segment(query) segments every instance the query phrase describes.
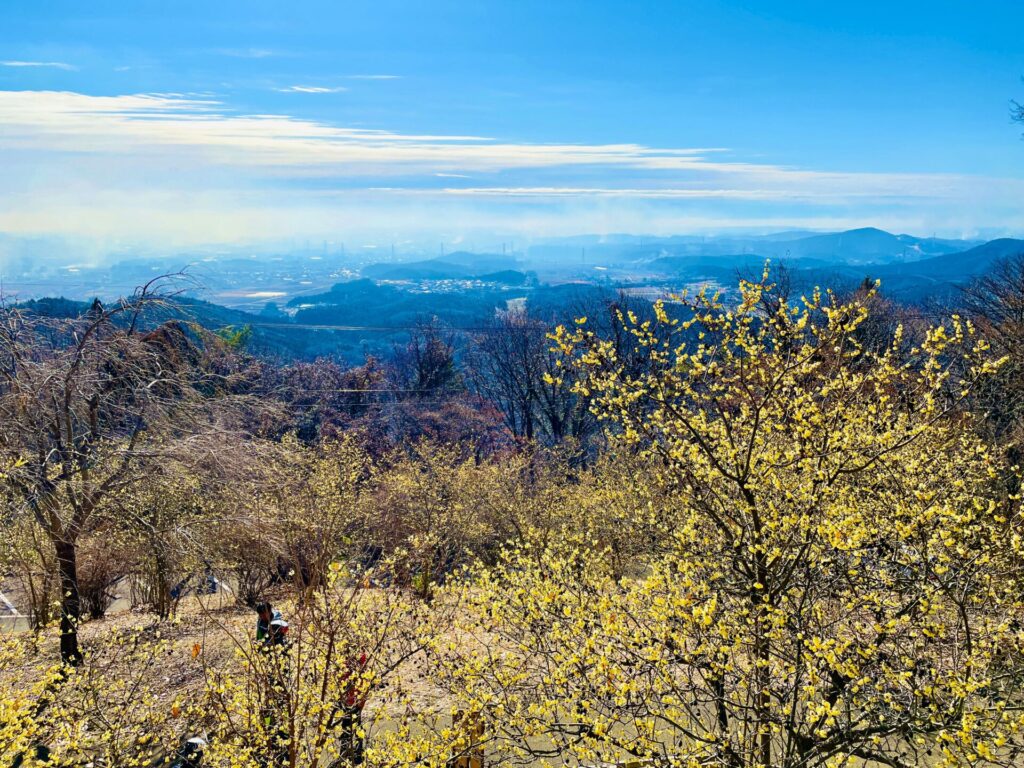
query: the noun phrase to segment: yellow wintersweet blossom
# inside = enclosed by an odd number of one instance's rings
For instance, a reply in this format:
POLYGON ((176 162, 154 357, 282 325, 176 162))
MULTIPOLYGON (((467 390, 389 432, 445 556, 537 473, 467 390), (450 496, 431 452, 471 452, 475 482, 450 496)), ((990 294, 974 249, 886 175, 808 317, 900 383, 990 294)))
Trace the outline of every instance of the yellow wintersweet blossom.
POLYGON ((963 403, 979 381, 998 367, 969 324, 954 316, 912 348, 898 328, 887 346, 863 342, 871 291, 844 302, 818 290, 794 303, 775 300, 767 277, 760 283, 743 282, 733 306, 703 292, 668 309, 658 304, 654 322, 620 319, 652 363, 642 370, 623 368, 613 346, 585 328, 559 329, 552 339, 583 373, 578 386, 647 490, 617 524, 647 543, 632 550, 628 569, 617 563, 613 541, 592 535, 591 518, 611 513, 584 479, 575 503, 584 513, 560 533, 507 548, 496 567, 477 569, 460 587, 462 636, 476 642, 436 648, 439 680, 469 709, 485 717, 492 751, 510 759, 549 763, 650 760, 659 764, 730 767, 1019 764, 1021 753, 1021 615, 1022 563, 1018 498, 1000 482, 1005 470, 976 435, 963 403))

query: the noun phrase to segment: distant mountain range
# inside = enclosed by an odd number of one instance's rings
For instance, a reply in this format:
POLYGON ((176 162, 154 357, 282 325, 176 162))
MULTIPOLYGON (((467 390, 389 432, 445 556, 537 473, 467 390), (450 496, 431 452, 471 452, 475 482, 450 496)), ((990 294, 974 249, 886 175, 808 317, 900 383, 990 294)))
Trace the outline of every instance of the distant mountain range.
MULTIPOLYGON (((710 280, 727 289, 736 285, 737 276, 758 278, 766 262, 785 262, 794 289, 803 291, 814 285, 850 289, 866 279, 881 279, 883 295, 909 303, 940 302, 954 307, 959 299, 957 287, 990 269, 997 260, 1024 254, 1024 240, 1005 238, 984 242, 912 237, 869 228, 829 234, 793 232, 758 238, 644 238, 632 236, 584 237, 538 245, 514 256, 461 251, 426 260, 379 263, 343 270, 354 277, 317 285, 317 290, 286 293, 278 290, 274 279, 297 281, 284 256, 274 260, 271 268, 255 259, 211 261, 206 269, 226 284, 253 280, 258 269, 263 282, 236 291, 243 295, 261 288, 282 302, 266 302, 259 315, 181 295, 173 308, 148 318, 151 323, 174 317, 215 329, 251 326, 250 349, 284 359, 310 359, 323 354, 359 363, 367 354, 385 355, 408 336, 408 329, 433 316, 454 328, 473 329, 485 324, 512 302, 523 302, 539 317, 563 317, 627 288, 636 298, 674 291, 688 283, 710 280)), ((23 306, 47 315, 76 315, 88 307, 88 295, 27 301, 23 306)), ((130 275, 142 275, 160 268, 143 263, 131 266, 130 275)), ((82 275, 54 283, 73 289, 82 275)), ((310 261, 298 264, 302 275, 312 275, 310 261)), ((336 268, 326 264, 319 275, 331 275, 336 268)), ((109 275, 128 268, 112 267, 109 275)))
POLYGON ((583 236, 551 240, 530 246, 522 258, 493 254, 458 251, 439 258, 415 261, 376 263, 361 268, 362 276, 378 280, 489 279, 500 273, 521 272, 531 268, 543 272, 569 265, 583 266, 632 267, 642 264, 672 272, 695 267, 733 266, 737 263, 772 261, 803 262, 802 266, 831 267, 849 265, 870 265, 914 262, 963 252, 981 245, 983 241, 916 237, 905 234, 896 235, 876 228, 862 228, 842 232, 825 234, 796 231, 756 237, 715 237, 677 236, 658 238, 627 235, 583 236))
POLYGON ((670 278, 708 278, 727 283, 738 274, 759 271, 766 261, 783 262, 800 282, 836 286, 861 281, 865 278, 880 279, 887 294, 905 301, 915 301, 948 296, 955 287, 989 270, 997 260, 1024 253, 1024 240, 1004 238, 982 243, 896 235, 875 229, 861 229, 833 234, 809 236, 786 242, 776 241, 754 253, 706 254, 658 256, 643 264, 650 273, 670 278), (781 244, 786 246, 785 253, 779 254, 781 244))
MULTIPOLYGON (((695 282, 712 281, 725 288, 734 287, 738 276, 758 278, 766 262, 786 264, 794 288, 825 286, 846 290, 868 279, 881 279, 883 293, 902 302, 957 304, 960 285, 989 270, 998 259, 1024 254, 1024 240, 1004 238, 984 242, 893 234, 873 227, 834 233, 784 232, 762 236, 682 236, 588 235, 544 240, 513 254, 454 251, 437 258, 366 263, 336 254, 227 255, 206 258, 191 272, 218 303, 181 297, 178 314, 212 328, 254 326, 253 347, 284 357, 312 357, 323 353, 354 359, 390 348, 408 327, 434 316, 453 326, 469 328, 488 321, 512 302, 523 302, 546 317, 557 315, 560 307, 586 303, 579 297, 596 290, 611 295, 624 288, 639 296, 657 296, 695 282)), ((32 260, 16 263, 0 255, 0 289, 15 297, 67 296, 74 301, 50 299, 32 303, 38 312, 74 314, 96 295, 107 301, 156 275, 183 267, 168 255, 92 267, 37 268, 32 260)))
POLYGON ((915 276, 925 279, 958 280, 966 276, 978 275, 988 270, 996 261, 1024 253, 1024 240, 1008 238, 1001 238, 984 243, 971 248, 900 264, 891 264, 880 270, 879 274, 915 276))
POLYGON ((963 251, 964 247, 978 244, 971 241, 962 241, 931 238, 920 238, 905 234, 895 235, 876 228, 864 228, 837 233, 818 235, 776 243, 775 255, 788 255, 795 259, 839 260, 849 263, 877 263, 911 261, 963 251), (782 248, 786 252, 778 254, 782 248))
POLYGON ((835 233, 819 234, 796 231, 764 236, 739 237, 735 236, 710 237, 676 236, 664 238, 642 238, 621 235, 602 238, 587 236, 550 241, 530 248, 528 254, 529 260, 562 259, 599 262, 603 260, 615 263, 646 261, 656 258, 695 256, 702 257, 748 255, 791 261, 818 261, 824 264, 864 264, 914 261, 964 251, 979 245, 985 241, 926 238, 903 234, 894 234, 871 227, 835 233))
POLYGON ((987 270, 998 259, 1024 252, 1024 240, 1005 238, 991 241, 961 240, 895 234, 869 227, 834 233, 784 232, 766 236, 724 237, 675 236, 660 238, 629 235, 586 235, 548 240, 531 246, 519 257, 460 251, 436 259, 371 264, 360 269, 362 277, 385 282, 476 280, 508 288, 539 283, 586 282, 605 284, 710 279, 727 285, 734 282, 737 274, 758 274, 766 262, 784 263, 798 282, 840 286, 870 278, 883 280, 883 290, 905 301, 917 301, 949 295, 956 285, 987 270))

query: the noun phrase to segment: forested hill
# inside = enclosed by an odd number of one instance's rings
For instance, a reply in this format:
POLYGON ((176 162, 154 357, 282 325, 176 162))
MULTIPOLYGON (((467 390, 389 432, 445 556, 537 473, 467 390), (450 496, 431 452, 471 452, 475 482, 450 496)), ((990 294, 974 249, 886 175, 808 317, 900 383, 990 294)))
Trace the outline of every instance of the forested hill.
MULTIPOLYGON (((759 244, 772 254, 785 247, 785 258, 758 252, 714 253, 706 245, 697 253, 689 240, 644 244, 646 259, 637 257, 635 243, 603 243, 607 266, 565 272, 560 279, 543 282, 521 260, 485 254, 451 253, 447 258, 401 264, 372 264, 363 269, 364 276, 335 283, 328 290, 294 297, 281 307, 271 301, 259 314, 179 295, 144 319, 152 324, 173 317, 236 337, 250 352, 286 361, 327 357, 357 365, 368 356, 385 357, 408 340, 410 331, 427 322, 437 322, 459 336, 458 347, 464 338, 482 331, 509 310, 526 311, 532 320, 551 326, 587 315, 626 296, 639 309, 685 288, 705 284, 730 291, 738 275, 757 280, 768 262, 794 291, 806 291, 816 286, 828 286, 840 292, 851 292, 866 281, 881 280, 882 295, 907 306, 936 305, 953 308, 963 301, 962 289, 1006 260, 1024 254, 1024 240, 1001 238, 962 250, 966 242, 916 238, 867 229, 787 240, 762 240, 759 244), (845 261, 823 258, 829 251, 845 253, 845 261), (916 258, 899 259, 898 248, 916 258)), ((84 313, 91 303, 54 297, 25 302, 22 306, 43 315, 65 317, 84 313)), ((737 241, 731 245, 748 248, 751 243, 737 241)))
MULTIPOLYGON (((286 312, 271 305, 259 315, 180 295, 167 301, 157 309, 149 309, 143 321, 151 326, 168 319, 178 319, 233 337, 252 353, 285 361, 327 357, 358 365, 368 356, 387 357, 408 341, 411 332, 422 325, 436 322, 454 333, 457 347, 463 346, 468 336, 485 332, 510 307, 528 308, 538 321, 551 326, 559 322, 569 322, 596 306, 605 306, 619 298, 617 288, 583 284, 514 288, 486 287, 443 292, 416 292, 366 279, 361 279, 335 284, 329 291, 290 302, 286 312)), ((76 301, 61 297, 26 301, 18 306, 47 317, 76 317, 89 311, 92 301, 76 301)), ((649 301, 636 296, 630 299, 637 307, 649 305, 649 301)))
MULTIPOLYGON (((287 317, 264 317, 198 299, 186 297, 176 297, 165 302, 162 306, 149 308, 142 321, 147 325, 155 325, 167 320, 175 319, 196 324, 205 329, 230 334, 243 331, 246 346, 255 352, 286 359, 303 359, 314 353, 316 335, 304 329, 293 327, 287 317)), ((45 317, 62 318, 74 317, 85 314, 92 305, 92 301, 77 301, 60 297, 36 299, 23 302, 18 306, 28 311, 45 317)))

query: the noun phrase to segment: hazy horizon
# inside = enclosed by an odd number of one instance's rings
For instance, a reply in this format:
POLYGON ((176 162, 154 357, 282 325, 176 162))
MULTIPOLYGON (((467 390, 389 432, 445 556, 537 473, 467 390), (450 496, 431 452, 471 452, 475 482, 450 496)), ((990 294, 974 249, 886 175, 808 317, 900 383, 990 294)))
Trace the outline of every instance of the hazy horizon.
MULTIPOLYGON (((239 258, 328 258, 337 263, 407 262, 428 259, 442 260, 451 253, 527 255, 531 248, 582 241, 596 246, 632 240, 650 245, 681 239, 698 239, 713 243, 718 241, 792 239, 842 233, 849 230, 827 229, 734 227, 718 230, 661 233, 647 232, 572 232, 558 235, 532 236, 515 233, 470 233, 449 238, 424 236, 390 239, 350 233, 350 238, 302 237, 227 242, 161 243, 127 239, 44 235, 14 236, 0 231, 0 279, 5 277, 4 267, 24 266, 28 261, 35 267, 66 269, 110 267, 118 263, 172 263, 183 269, 239 258)), ((879 229, 888 234, 923 239, 933 238, 968 244, 1004 238, 1024 239, 1019 232, 991 229, 947 234, 890 231, 869 225, 852 230, 879 229)), ((837 257, 837 265, 845 260, 837 257)))

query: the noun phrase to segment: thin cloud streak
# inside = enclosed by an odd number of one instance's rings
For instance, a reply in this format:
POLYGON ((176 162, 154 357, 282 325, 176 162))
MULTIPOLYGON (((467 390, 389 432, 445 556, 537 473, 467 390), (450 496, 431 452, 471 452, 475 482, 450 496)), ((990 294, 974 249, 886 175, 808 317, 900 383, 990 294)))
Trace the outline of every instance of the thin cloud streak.
MULTIPOLYGON (((449 187, 437 190, 415 190, 390 188, 389 191, 417 194, 441 194, 454 196, 477 197, 559 198, 573 197, 660 199, 733 199, 758 200, 797 200, 812 201, 825 197, 846 200, 862 197, 878 198, 880 194, 873 192, 840 192, 836 193, 818 192, 812 193, 789 189, 727 189, 705 188, 653 188, 537 187, 471 187, 453 188, 449 187)), ((909 195, 928 197, 933 196, 922 191, 909 195)))
POLYGON ((69 71, 75 71, 79 68, 75 66, 64 62, 46 61, 33 61, 8 60, 4 61, 0 61, 0 66, 16 68, 54 68, 69 71))
POLYGON ((350 89, 343 87, 306 86, 300 85, 293 85, 282 88, 276 88, 275 91, 286 93, 325 94, 345 92, 350 89))

